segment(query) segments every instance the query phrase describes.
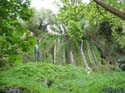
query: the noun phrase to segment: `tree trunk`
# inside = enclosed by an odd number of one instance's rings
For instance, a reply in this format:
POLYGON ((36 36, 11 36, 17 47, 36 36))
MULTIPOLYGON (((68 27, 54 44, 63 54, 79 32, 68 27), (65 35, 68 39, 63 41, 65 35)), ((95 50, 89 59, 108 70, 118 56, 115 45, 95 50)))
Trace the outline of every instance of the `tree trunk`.
POLYGON ((125 19, 125 13, 122 12, 115 8, 110 6, 111 5, 106 4, 101 0, 92 0, 102 7, 111 13, 123 19, 124 21, 125 19))

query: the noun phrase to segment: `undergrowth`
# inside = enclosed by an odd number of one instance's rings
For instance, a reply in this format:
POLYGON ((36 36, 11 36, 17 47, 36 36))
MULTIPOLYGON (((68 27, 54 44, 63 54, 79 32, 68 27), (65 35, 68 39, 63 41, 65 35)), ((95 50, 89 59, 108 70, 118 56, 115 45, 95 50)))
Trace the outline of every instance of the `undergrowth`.
MULTIPOLYGON (((7 71, 4 71, 0 73, 0 88, 1 90, 5 88, 3 87, 9 86, 13 86, 20 87, 28 89, 33 90, 33 93, 110 93, 108 89, 110 88, 114 89, 121 88, 125 90, 125 72, 113 72, 97 73, 91 72, 93 73, 87 74, 83 68, 79 68, 71 65, 63 66, 59 65, 55 65, 46 63, 26 63, 28 64, 21 65, 13 68, 7 71)), ((118 93, 117 91, 115 92, 110 92, 113 93, 118 93)), ((121 93, 120 91, 119 93, 121 93)))

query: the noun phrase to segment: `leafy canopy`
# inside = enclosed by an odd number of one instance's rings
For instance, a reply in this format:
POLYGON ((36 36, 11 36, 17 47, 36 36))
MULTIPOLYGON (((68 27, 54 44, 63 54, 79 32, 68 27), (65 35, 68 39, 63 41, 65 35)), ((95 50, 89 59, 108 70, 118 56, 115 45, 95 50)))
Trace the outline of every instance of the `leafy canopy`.
POLYGON ((20 59, 19 55, 16 55, 20 52, 18 51, 25 51, 28 49, 24 46, 28 46, 27 47, 31 44, 27 42, 29 41, 23 41, 21 38, 22 34, 25 32, 27 32, 27 30, 21 26, 23 25, 19 24, 23 21, 21 20, 29 20, 32 15, 32 11, 29 6, 30 4, 30 0, 0 0, 0 59, 1 57, 0 62, 1 64, 0 65, 6 64, 6 62, 10 62, 11 63, 15 61, 15 60, 19 58, 20 59))

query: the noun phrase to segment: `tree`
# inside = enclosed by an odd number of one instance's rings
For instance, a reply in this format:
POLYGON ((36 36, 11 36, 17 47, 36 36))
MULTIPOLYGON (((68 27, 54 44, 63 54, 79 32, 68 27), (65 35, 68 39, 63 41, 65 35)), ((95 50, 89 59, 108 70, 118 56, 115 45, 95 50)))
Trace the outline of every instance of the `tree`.
POLYGON ((12 64, 15 62, 17 61, 15 60, 19 60, 21 59, 19 55, 18 55, 20 51, 27 51, 28 49, 29 44, 30 46, 30 42, 25 39, 26 40, 22 40, 21 37, 22 36, 24 32, 29 32, 19 23, 23 21, 21 20, 29 20, 32 15, 32 11, 29 6, 30 5, 30 1, 28 0, 0 0, 0 21, 1 19, 0 23, 0 27, 1 25, 0 30, 0 66, 12 64))
POLYGON ((24 23, 25 27, 31 31, 32 32, 33 32, 36 37, 38 37, 43 33, 49 32, 48 31, 47 26, 52 25, 56 23, 56 18, 54 14, 53 14, 51 10, 42 8, 40 9, 42 10, 38 11, 34 9, 33 8, 34 15, 30 20, 24 23))

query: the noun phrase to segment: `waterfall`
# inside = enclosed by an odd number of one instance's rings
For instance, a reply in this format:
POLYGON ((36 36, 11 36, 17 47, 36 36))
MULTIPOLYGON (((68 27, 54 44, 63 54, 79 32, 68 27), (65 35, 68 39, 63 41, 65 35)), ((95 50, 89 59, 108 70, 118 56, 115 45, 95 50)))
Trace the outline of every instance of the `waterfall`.
POLYGON ((64 40, 63 38, 62 41, 62 45, 64 46, 60 46, 62 47, 61 51, 62 49, 62 59, 64 60, 62 60, 64 65, 65 64, 66 64, 65 51, 66 51, 64 45, 65 41, 64 40))
POLYGON ((71 48, 70 52, 70 56, 71 64, 75 64, 74 56, 71 48))
POLYGON ((62 64, 62 58, 60 57, 62 57, 61 44, 61 40, 59 36, 58 36, 57 40, 58 38, 57 43, 57 53, 56 57, 58 57, 56 59, 58 63, 56 64, 62 64))
POLYGON ((56 41, 55 39, 54 51, 53 56, 54 54, 54 58, 53 61, 54 59, 54 64, 56 64, 56 49, 57 49, 56 45, 56 41))
POLYGON ((82 55, 83 61, 87 70, 88 73, 92 72, 91 71, 91 69, 88 64, 83 50, 83 41, 82 39, 80 50, 82 55))
POLYGON ((40 61, 41 57, 41 55, 40 57, 41 53, 40 49, 39 44, 41 41, 41 39, 37 39, 37 44, 35 46, 35 58, 36 62, 40 61))

